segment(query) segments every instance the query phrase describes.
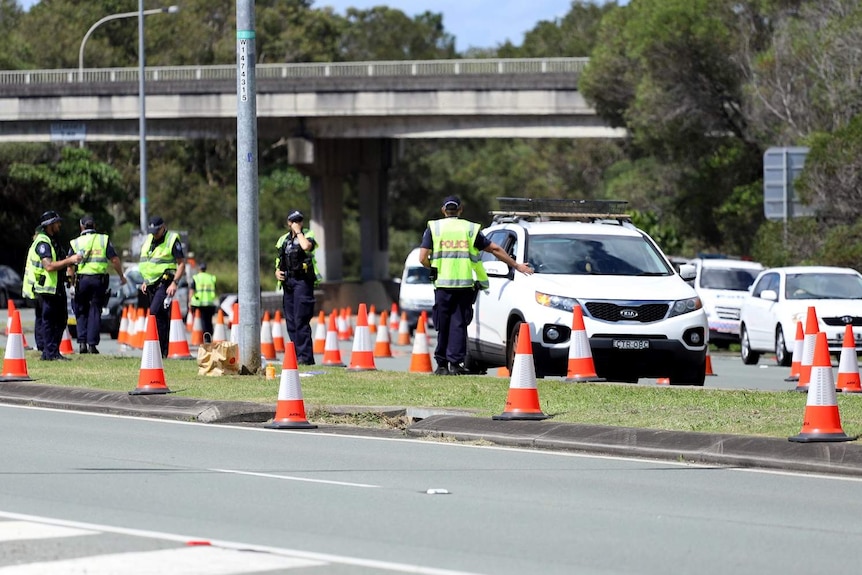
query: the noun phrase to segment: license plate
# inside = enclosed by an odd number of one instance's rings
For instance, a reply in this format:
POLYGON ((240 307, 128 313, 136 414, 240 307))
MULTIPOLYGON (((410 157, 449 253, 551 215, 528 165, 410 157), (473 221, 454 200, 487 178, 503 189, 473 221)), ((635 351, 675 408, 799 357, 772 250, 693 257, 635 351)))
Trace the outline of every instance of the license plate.
POLYGON ((613 340, 613 347, 617 349, 626 350, 643 350, 649 348, 649 340, 613 340))

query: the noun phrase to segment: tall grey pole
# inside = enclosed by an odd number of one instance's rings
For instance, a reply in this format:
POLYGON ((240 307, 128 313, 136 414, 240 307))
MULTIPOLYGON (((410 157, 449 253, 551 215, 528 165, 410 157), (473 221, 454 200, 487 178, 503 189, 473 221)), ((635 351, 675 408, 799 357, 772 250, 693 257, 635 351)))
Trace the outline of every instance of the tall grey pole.
POLYGON ((261 325, 260 280, 258 170, 255 59, 256 61, 255 38, 254 0, 237 0, 237 157, 238 259, 239 341, 242 373, 257 373, 261 366, 260 329, 261 325))
POLYGON ((139 0, 138 20, 139 78, 139 136, 140 158, 140 228, 142 232, 146 233, 148 220, 147 209, 147 162, 146 139, 146 117, 145 94, 145 59, 144 36, 144 0, 139 0))

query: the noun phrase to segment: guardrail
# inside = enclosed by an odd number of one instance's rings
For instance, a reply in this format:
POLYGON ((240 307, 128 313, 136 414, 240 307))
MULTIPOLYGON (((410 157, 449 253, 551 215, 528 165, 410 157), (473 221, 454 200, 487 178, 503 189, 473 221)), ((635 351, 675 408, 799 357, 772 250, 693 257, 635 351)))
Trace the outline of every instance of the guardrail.
MULTIPOLYGON (((255 79, 326 78, 421 77, 442 77, 484 75, 581 74, 589 58, 537 58, 533 59, 483 59, 361 62, 272 64, 258 64, 255 68, 255 79)), ((101 83, 138 82, 139 68, 125 68, 30 70, 0 70, 0 85, 101 83)), ((183 66, 149 67, 145 68, 145 78, 148 82, 171 81, 227 81, 236 79, 236 65, 215 65, 211 66, 183 66)))

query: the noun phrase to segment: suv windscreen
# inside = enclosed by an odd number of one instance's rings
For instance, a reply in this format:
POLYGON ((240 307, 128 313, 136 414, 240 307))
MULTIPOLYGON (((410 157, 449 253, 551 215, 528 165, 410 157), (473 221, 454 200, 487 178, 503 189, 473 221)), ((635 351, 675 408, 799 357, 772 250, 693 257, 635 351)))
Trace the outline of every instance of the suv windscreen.
POLYGON ((634 237, 595 235, 558 235, 531 235, 529 239, 527 260, 537 272, 549 274, 579 274, 632 276, 641 275, 670 275, 674 272, 669 268, 664 259, 650 243, 641 237, 634 237))
POLYGON ((701 288, 740 291, 747 291, 752 284, 758 272, 757 270, 739 269, 711 269, 703 268, 700 281, 701 288))

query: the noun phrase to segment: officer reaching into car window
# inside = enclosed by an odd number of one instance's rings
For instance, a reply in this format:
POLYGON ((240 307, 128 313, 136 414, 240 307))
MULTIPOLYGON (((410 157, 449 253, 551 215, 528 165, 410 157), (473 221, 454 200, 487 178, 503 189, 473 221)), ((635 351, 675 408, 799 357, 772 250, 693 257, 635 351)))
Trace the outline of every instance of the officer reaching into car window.
POLYGON ((278 281, 278 287, 283 289, 283 309, 286 328, 290 339, 295 345, 298 365, 314 365, 313 344, 310 322, 314 312, 315 303, 314 288, 322 279, 317 269, 313 253, 317 246, 313 232, 307 228, 303 228, 304 215, 295 209, 287 216, 288 232, 280 237, 276 243, 275 277, 278 281))
POLYGON ((95 228, 95 220, 91 215, 85 215, 79 221, 81 232, 80 236, 72 240, 70 254, 76 253, 82 256, 82 261, 77 265, 74 278, 75 292, 75 310, 77 325, 77 338, 80 354, 99 354, 101 312, 109 297, 109 287, 108 264, 112 266, 120 278, 121 284, 127 284, 121 261, 107 234, 98 233, 95 228))
POLYGON ((171 306, 172 300, 177 291, 179 282, 185 271, 185 258, 179 234, 173 231, 168 231, 163 218, 154 215, 148 222, 148 234, 141 247, 139 270, 144 280, 141 289, 148 296, 150 314, 155 315, 162 357, 167 357, 169 341, 171 306))
POLYGON ((47 361, 70 359, 60 355, 59 348, 66 326, 68 318, 65 284, 65 272, 69 267, 80 263, 83 258, 77 252, 59 261, 58 254, 67 253, 67 249, 62 249, 58 235, 61 227, 62 219, 56 211, 47 211, 42 214, 39 227, 29 250, 28 257, 35 279, 33 290, 41 303, 41 323, 39 327, 41 331, 42 351, 41 359, 47 361), (64 277, 59 276, 59 271, 64 271, 64 277))
POLYGON ((429 221, 420 245, 420 263, 431 270, 431 278, 435 286, 435 302, 432 312, 432 320, 438 333, 434 356, 437 364, 436 375, 462 375, 470 373, 465 367, 467 327, 472 319, 472 307, 479 289, 487 289, 488 279, 481 264, 481 251, 489 252, 498 259, 523 274, 529 275, 534 272, 528 264, 516 262, 502 247, 490 241, 482 234, 480 225, 460 218, 463 208, 458 196, 449 196, 444 199, 441 209, 444 218, 429 221))

